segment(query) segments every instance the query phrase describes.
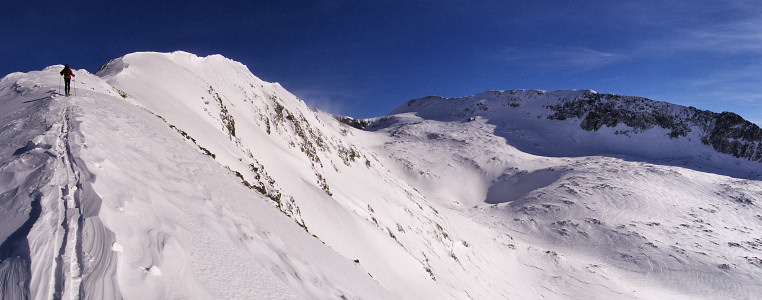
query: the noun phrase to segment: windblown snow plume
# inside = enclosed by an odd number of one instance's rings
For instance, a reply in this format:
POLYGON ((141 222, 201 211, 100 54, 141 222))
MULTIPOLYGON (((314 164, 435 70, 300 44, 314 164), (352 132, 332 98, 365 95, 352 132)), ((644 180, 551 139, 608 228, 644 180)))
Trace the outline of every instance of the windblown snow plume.
POLYGON ((259 80, 243 65, 218 55, 201 58, 185 52, 129 54, 105 64, 96 75, 76 69, 74 96, 65 98, 58 93, 58 65, 34 72, 9 74, 0 81, 0 243, 0 299, 86 298, 91 299, 293 299, 604 298, 754 298, 762 293, 762 194, 759 128, 730 113, 718 114, 646 99, 581 91, 499 90, 456 99, 429 97, 412 100, 386 116, 363 121, 314 111, 280 85, 259 80))

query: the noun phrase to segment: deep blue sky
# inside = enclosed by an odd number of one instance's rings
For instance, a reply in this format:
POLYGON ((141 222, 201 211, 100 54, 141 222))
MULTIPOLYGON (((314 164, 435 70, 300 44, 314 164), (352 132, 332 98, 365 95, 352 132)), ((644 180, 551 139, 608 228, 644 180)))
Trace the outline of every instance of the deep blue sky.
POLYGON ((550 90, 567 89, 593 89, 601 92, 640 96, 716 111, 733 111, 758 124, 762 123, 762 3, 755 1, 410 1, 287 1, 26 1, 6 2, 0 10, 0 76, 17 71, 39 70, 49 65, 65 63, 94 72, 106 61, 134 51, 188 51, 199 55, 220 54, 247 65, 254 74, 266 81, 277 81, 310 104, 332 112, 358 117, 372 117, 386 114, 409 99, 430 95, 452 97, 469 95, 488 90, 527 88, 550 90))

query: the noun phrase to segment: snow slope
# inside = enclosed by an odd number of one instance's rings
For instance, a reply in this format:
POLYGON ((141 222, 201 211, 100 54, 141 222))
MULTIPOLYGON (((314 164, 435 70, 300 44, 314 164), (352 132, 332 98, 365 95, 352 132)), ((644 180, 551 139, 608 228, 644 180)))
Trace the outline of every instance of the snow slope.
MULTIPOLYGON (((468 97, 449 99, 431 97, 412 100, 385 117, 367 121, 368 128, 394 137, 394 142, 379 146, 391 159, 405 165, 401 172, 428 192, 431 200, 464 213, 496 232, 505 231, 513 237, 511 244, 518 248, 540 247, 548 250, 546 259, 570 269, 560 272, 532 261, 535 266, 561 278, 569 270, 584 270, 604 281, 603 286, 622 296, 629 294, 613 287, 634 292, 628 296, 651 298, 720 298, 753 299, 762 293, 761 242, 762 211, 759 207, 762 185, 756 179, 760 169, 759 163, 721 153, 700 141, 701 128, 696 128, 685 137, 671 138, 665 128, 638 129, 621 124, 592 131, 580 130, 580 120, 562 120, 551 118, 554 106, 579 98, 590 91, 556 91, 517 90, 485 93, 468 97)), ((574 280, 552 288, 557 294, 580 298, 569 286, 596 286, 602 283, 575 276, 574 280)), ((644 105, 666 105, 677 111, 688 108, 642 99, 644 105)), ((605 298, 602 291, 592 288, 587 296, 605 298)))
POLYGON ((359 130, 339 122, 333 116, 313 110, 278 84, 261 81, 243 65, 220 56, 199 57, 185 52, 157 53, 133 53, 106 63, 96 75, 76 70, 76 96, 65 98, 56 94, 59 65, 35 72, 11 74, 0 80, 1 121, 0 184, 0 278, 1 298, 151 298, 237 299, 264 298, 433 299, 460 298, 752 298, 760 294, 762 210, 758 208, 762 187, 755 179, 759 164, 721 153, 701 140, 705 124, 676 139, 667 136, 673 129, 631 127, 625 123, 592 131, 580 129, 585 120, 566 107, 564 119, 552 107, 584 98, 586 91, 526 91, 490 92, 460 99, 425 98, 414 100, 386 117, 361 121, 370 130, 359 130))
POLYGON ((118 96, 117 91, 98 77, 77 70, 77 95, 66 99, 55 94, 60 66, 53 66, 39 72, 9 74, 2 81, 4 151, 2 156, 3 216, 3 259, 2 266, 3 298, 150 298, 332 298, 337 297, 390 298, 391 294, 354 263, 323 244, 278 210, 265 196, 242 185, 240 179, 202 152, 163 120, 118 96))
POLYGON ((569 90, 550 92, 535 90, 511 90, 507 91, 491 91, 467 97, 448 99, 440 97, 428 97, 412 100, 395 110, 391 115, 413 112, 422 118, 443 121, 467 121, 483 118, 496 127, 494 134, 503 137, 511 145, 527 153, 546 156, 578 156, 591 155, 626 156, 638 160, 657 161, 663 163, 668 160, 689 159, 705 159, 701 164, 723 169, 744 171, 732 175, 751 177, 759 171, 758 164, 749 164, 733 161, 733 168, 723 168, 727 155, 758 161, 762 139, 762 129, 732 113, 725 112, 720 114, 643 98, 599 93, 591 90, 569 90))

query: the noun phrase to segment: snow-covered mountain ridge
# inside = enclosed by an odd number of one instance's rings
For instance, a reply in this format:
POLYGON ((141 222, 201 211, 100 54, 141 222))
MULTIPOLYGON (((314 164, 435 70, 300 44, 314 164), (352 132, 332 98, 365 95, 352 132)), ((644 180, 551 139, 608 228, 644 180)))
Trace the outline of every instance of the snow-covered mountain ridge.
POLYGON ((276 83, 263 82, 241 64, 218 55, 201 58, 185 52, 135 53, 110 61, 95 75, 76 70, 75 97, 63 98, 56 93, 61 65, 34 72, 9 74, 0 81, 1 120, 0 203, 4 225, 0 227, 0 294, 12 298, 195 298, 199 299, 298 298, 426 299, 437 298, 749 298, 762 293, 760 236, 762 185, 753 178, 759 164, 719 153, 701 141, 699 126, 691 125, 685 135, 670 139, 667 127, 633 128, 623 121, 588 132, 580 127, 582 116, 561 121, 552 106, 589 98, 586 91, 545 92, 528 90, 483 93, 456 101, 434 98, 414 100, 385 117, 350 122, 360 130, 336 121, 335 117, 312 109, 276 83))
MULTIPOLYGON (((551 156, 610 155, 624 155, 642 159, 670 160, 703 157, 710 159, 714 155, 728 154, 734 157, 759 162, 762 157, 762 129, 732 112, 717 113, 639 97, 597 93, 591 90, 566 90, 550 92, 538 90, 510 90, 506 91, 490 91, 471 96, 447 99, 443 97, 431 96, 411 100, 385 117, 365 120, 352 120, 354 127, 372 129, 385 127, 396 114, 412 113, 428 119, 454 121, 472 121, 478 118, 485 118, 497 126, 495 134, 505 137, 509 143, 529 153, 551 156)), ((757 172, 745 172, 746 176, 758 176, 757 172)), ((723 164, 715 161, 714 165, 723 164)))

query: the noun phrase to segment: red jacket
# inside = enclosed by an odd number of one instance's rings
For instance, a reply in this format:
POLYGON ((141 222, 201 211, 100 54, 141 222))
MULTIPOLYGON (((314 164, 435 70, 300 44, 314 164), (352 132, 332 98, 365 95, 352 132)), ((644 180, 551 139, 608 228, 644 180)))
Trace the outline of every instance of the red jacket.
POLYGON ((64 75, 64 78, 72 78, 70 77, 75 76, 70 68, 67 68, 61 71, 61 75, 64 75))

